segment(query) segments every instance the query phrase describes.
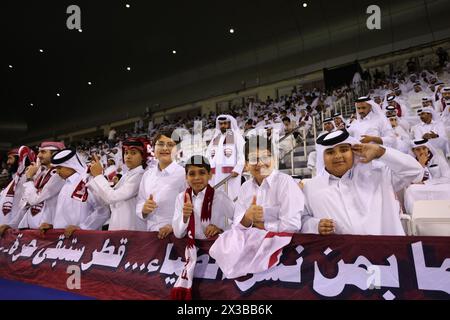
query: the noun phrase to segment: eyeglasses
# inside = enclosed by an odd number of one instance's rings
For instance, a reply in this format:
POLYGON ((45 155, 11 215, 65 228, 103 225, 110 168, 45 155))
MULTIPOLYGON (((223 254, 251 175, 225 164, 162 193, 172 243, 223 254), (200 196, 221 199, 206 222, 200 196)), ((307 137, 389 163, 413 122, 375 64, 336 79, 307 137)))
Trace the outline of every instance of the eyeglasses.
POLYGON ((158 148, 162 148, 161 149, 165 147, 168 147, 166 148, 171 149, 175 147, 176 145, 175 143, 171 142, 166 143, 162 142, 158 142, 154 145, 158 148))
POLYGON ((270 164, 272 157, 270 156, 262 156, 258 157, 254 156, 249 156, 248 160, 250 165, 255 165, 259 163, 259 162, 263 164, 270 164))

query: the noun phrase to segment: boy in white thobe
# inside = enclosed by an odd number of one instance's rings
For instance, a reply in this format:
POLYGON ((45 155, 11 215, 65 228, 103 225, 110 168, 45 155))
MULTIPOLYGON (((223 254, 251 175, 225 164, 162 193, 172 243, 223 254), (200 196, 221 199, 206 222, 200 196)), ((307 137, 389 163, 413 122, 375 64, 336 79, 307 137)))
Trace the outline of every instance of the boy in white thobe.
POLYGON ((175 206, 175 200, 179 193, 186 189, 184 168, 173 161, 176 153, 176 143, 169 137, 163 134, 158 134, 155 138, 155 155, 158 161, 156 166, 148 169, 143 176, 139 188, 136 209, 137 216, 145 221, 147 225, 147 231, 154 231, 158 232, 158 238, 163 239, 173 232, 172 222, 175 206))
POLYGON ((416 140, 411 143, 411 149, 414 156, 424 169, 425 173, 422 181, 412 185, 406 189, 404 199, 405 208, 407 213, 412 214, 414 202, 420 200, 450 200, 450 169, 447 161, 440 151, 435 149, 428 140, 424 139, 416 140))
POLYGON ((145 139, 137 138, 131 138, 123 142, 124 162, 128 169, 114 187, 110 186, 108 181, 103 174, 103 170, 101 165, 97 158, 90 169, 90 173, 94 177, 88 184, 89 191, 93 191, 101 200, 108 204, 111 210, 111 217, 109 223, 109 230, 131 230, 146 231, 146 223, 137 217, 136 212, 137 196, 147 160, 147 147, 148 143, 145 139))
POLYGON ((308 233, 333 234, 386 235, 405 235, 400 220, 400 205, 395 197, 395 193, 415 181, 421 181, 423 174, 423 169, 412 157, 393 149, 382 147, 376 144, 361 144, 344 131, 339 130, 319 137, 317 142, 320 147, 317 155, 323 157, 326 170, 326 174, 314 178, 305 184, 304 191, 306 199, 305 212, 302 221, 302 232, 308 233))
POLYGON ((233 227, 219 236, 209 251, 227 278, 235 278, 246 274, 264 271, 276 264, 277 260, 271 261, 271 257, 278 258, 282 248, 290 242, 293 234, 301 229, 301 218, 304 207, 304 198, 301 190, 292 177, 273 169, 275 162, 272 152, 270 139, 265 146, 263 136, 253 136, 246 144, 246 159, 249 170, 253 177, 242 185, 239 193, 239 197, 235 207, 233 227))
POLYGON ((53 221, 43 221, 43 225, 40 229, 43 231, 50 228, 61 229, 65 229, 65 236, 70 237, 76 229, 97 230, 101 230, 103 225, 110 216, 109 208, 92 193, 88 193, 86 185, 89 177, 87 170, 74 149, 65 149, 52 156, 52 164, 56 167, 58 175, 66 181, 58 196, 55 216, 53 221))
POLYGON ((190 197, 185 196, 187 191, 181 192, 176 199, 174 215, 172 223, 174 235, 178 238, 183 238, 186 234, 188 227, 190 217, 193 213, 195 217, 195 239, 205 239, 210 238, 220 233, 229 228, 228 219, 233 219, 234 204, 222 190, 214 190, 212 198, 212 203, 211 216, 209 220, 203 219, 201 214, 205 212, 204 208, 208 190, 213 190, 208 184, 211 175, 210 166, 207 160, 201 156, 193 156, 188 161, 185 168, 186 174, 186 179, 191 191, 190 197))

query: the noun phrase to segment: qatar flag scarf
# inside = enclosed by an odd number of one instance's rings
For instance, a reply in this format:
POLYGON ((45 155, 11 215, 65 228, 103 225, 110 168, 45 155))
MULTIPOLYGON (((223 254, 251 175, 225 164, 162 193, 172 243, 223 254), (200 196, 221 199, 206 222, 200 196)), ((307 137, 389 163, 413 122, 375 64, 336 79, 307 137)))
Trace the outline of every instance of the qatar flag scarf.
MULTIPOLYGON (((195 214, 193 213, 189 219, 187 231, 187 240, 185 254, 186 263, 171 292, 171 298, 175 300, 192 300, 192 283, 194 276, 194 272, 197 259, 197 248, 195 245, 195 214)), ((201 214, 201 221, 208 224, 211 219, 212 206, 214 195, 214 188, 208 185, 206 189, 205 196, 203 202, 201 214)), ((185 193, 185 202, 188 196, 192 204, 192 188, 188 188, 185 193)))

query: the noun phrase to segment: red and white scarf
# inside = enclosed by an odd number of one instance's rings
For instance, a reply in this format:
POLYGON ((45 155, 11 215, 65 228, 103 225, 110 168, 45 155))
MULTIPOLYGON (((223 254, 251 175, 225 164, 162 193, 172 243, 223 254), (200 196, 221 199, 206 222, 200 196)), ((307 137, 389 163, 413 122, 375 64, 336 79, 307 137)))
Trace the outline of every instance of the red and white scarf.
POLYGON ((12 210, 15 192, 15 187, 20 177, 17 173, 16 173, 13 179, 7 187, 7 191, 4 198, 2 206, 2 211, 5 216, 11 212, 12 210))
MULTIPOLYGON (((197 259, 197 248, 195 245, 195 216, 193 212, 189 219, 187 231, 187 240, 185 254, 186 263, 171 292, 171 299, 178 300, 192 300, 192 283, 194 276, 194 272, 197 259)), ((201 217, 201 222, 209 224, 211 218, 212 206, 214 195, 214 188, 208 185, 206 189, 205 195, 202 206, 201 217)), ((185 192, 185 200, 188 195, 192 204, 192 188, 188 188, 185 192)))
POLYGON ((86 179, 82 179, 74 190, 71 196, 71 198, 78 201, 85 202, 87 201, 88 197, 87 181, 84 180, 86 179))
MULTIPOLYGON (((50 168, 46 173, 44 170, 35 182, 35 187, 37 190, 38 195, 43 189, 53 175, 56 174, 56 169, 52 168, 50 168)), ((41 212, 41 211, 44 206, 44 201, 36 205, 30 207, 30 211, 32 216, 34 216, 41 212)))

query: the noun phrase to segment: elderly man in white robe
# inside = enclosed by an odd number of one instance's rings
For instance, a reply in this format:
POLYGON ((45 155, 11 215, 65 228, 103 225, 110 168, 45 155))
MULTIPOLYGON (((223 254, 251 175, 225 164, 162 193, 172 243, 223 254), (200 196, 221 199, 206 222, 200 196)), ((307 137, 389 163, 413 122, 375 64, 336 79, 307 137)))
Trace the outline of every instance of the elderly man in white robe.
POLYGON ((320 147, 317 155, 323 157, 326 174, 314 178, 306 183, 303 190, 306 198, 305 213, 302 218, 302 233, 318 233, 323 235, 334 234, 383 235, 405 235, 400 218, 400 205, 394 194, 414 182, 422 180, 423 169, 415 159, 394 149, 375 144, 361 144, 345 131, 338 130, 319 137, 317 142, 320 147))
POLYGON ((74 149, 65 149, 53 155, 51 161, 56 168, 58 174, 65 182, 58 196, 55 214, 53 221, 44 220, 40 228, 42 232, 52 228, 59 229, 65 229, 64 233, 66 237, 71 237, 74 232, 79 229, 90 230, 101 230, 103 225, 108 219, 110 215, 109 209, 104 202, 99 200, 95 195, 87 192, 87 186, 89 175, 86 167, 81 161, 78 155, 74 149))
POLYGON ((416 159, 424 169, 425 173, 423 179, 407 188, 405 192, 404 199, 405 208, 407 213, 412 214, 414 207, 414 202, 421 200, 450 200, 450 168, 445 158, 440 151, 435 149, 428 140, 424 139, 419 140, 414 140, 411 144, 411 151, 416 159))
POLYGON ((368 96, 358 98, 355 103, 357 114, 357 119, 352 122, 348 130, 351 136, 363 143, 373 143, 390 147, 395 146, 395 136, 392 128, 386 117, 380 107, 372 100, 368 96))
POLYGON ((241 184, 241 177, 245 163, 244 151, 245 141, 241 135, 235 119, 229 115, 219 115, 216 120, 216 132, 208 147, 207 153, 207 157, 210 163, 213 176, 210 183, 213 187, 218 184, 226 178, 231 176, 230 180, 218 189, 225 192, 233 200, 237 198, 241 184))

